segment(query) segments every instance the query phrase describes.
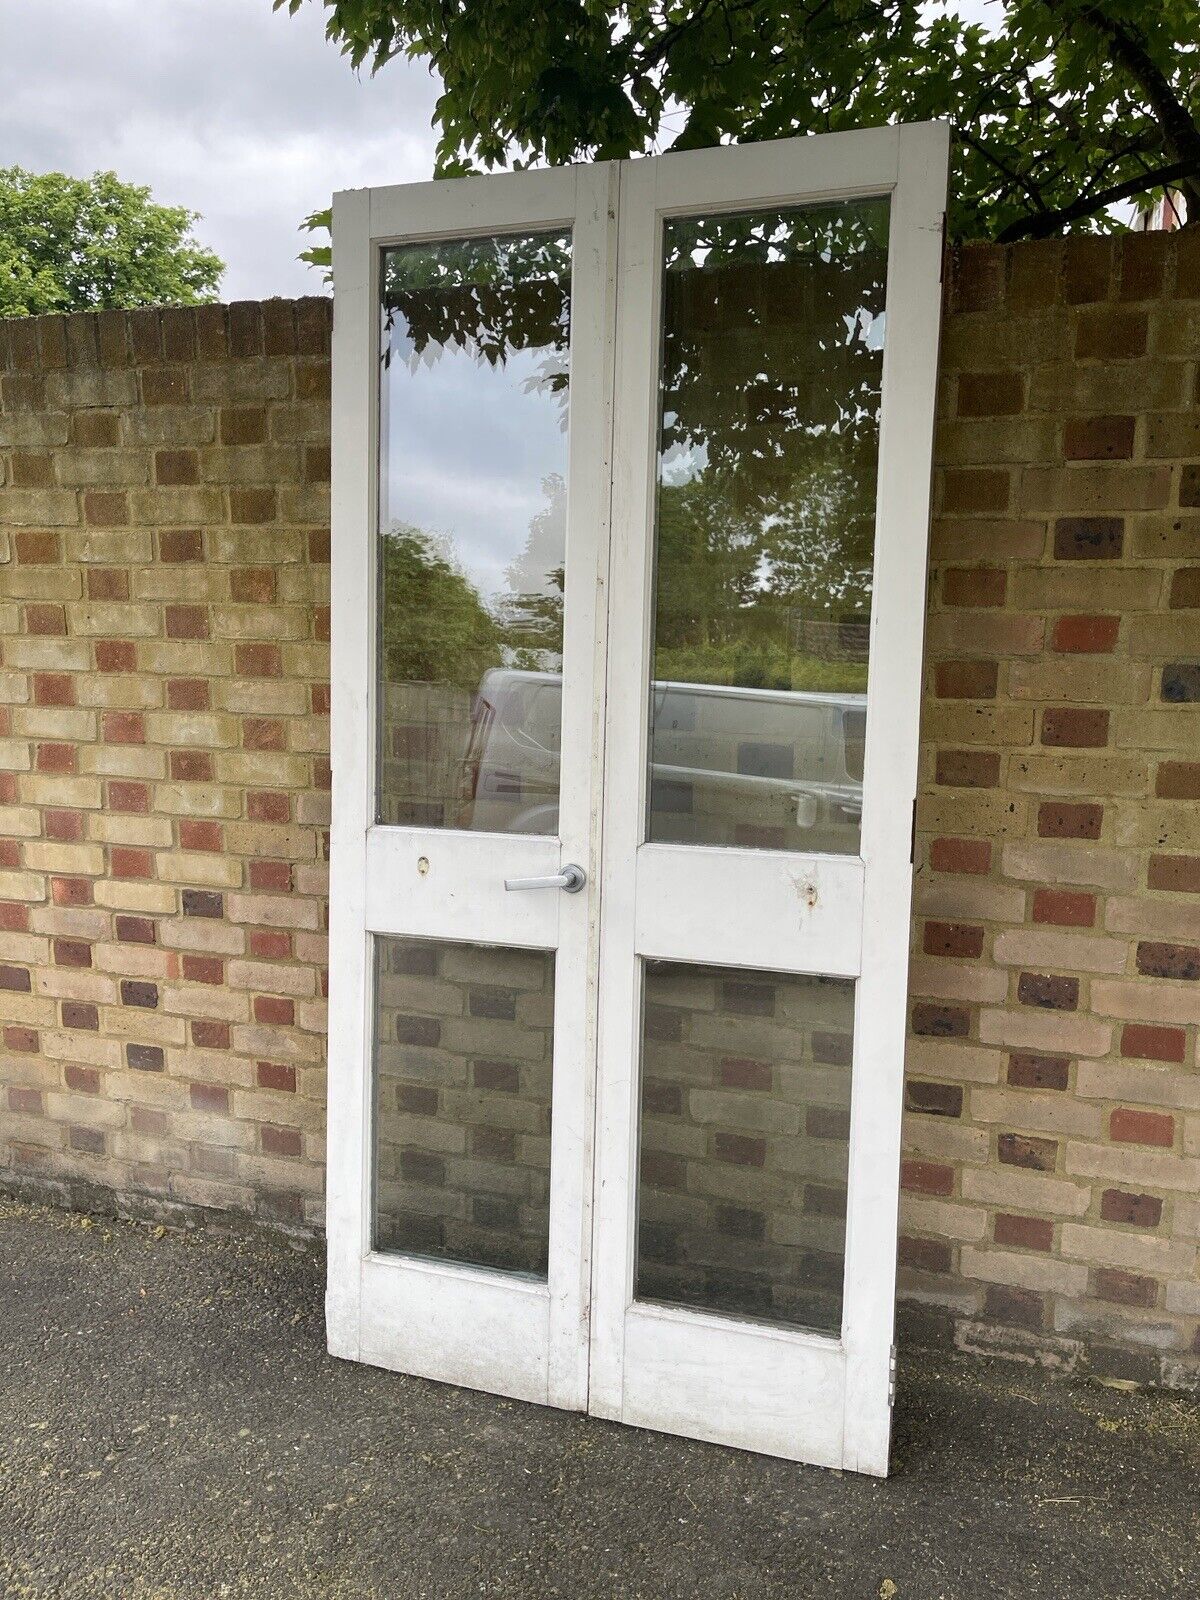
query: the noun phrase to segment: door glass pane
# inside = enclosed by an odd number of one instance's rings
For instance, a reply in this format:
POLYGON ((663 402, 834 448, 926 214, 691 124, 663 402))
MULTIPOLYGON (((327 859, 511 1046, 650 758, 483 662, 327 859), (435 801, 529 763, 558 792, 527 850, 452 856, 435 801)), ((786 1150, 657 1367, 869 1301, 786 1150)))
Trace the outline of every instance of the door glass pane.
POLYGON ((848 980, 655 961, 645 964, 636 1297, 835 1332, 841 1325, 854 991, 848 980))
POLYGON ((657 506, 656 590, 647 837, 653 841, 853 853, 858 851, 882 363, 888 202, 871 200, 666 221, 657 506))
POLYGON ((384 250, 382 268, 378 820, 391 824, 556 834, 564 581, 571 236, 546 233, 410 244, 384 250))
POLYGON ((407 938, 375 938, 375 1249, 547 1275, 554 980, 554 953, 407 938))

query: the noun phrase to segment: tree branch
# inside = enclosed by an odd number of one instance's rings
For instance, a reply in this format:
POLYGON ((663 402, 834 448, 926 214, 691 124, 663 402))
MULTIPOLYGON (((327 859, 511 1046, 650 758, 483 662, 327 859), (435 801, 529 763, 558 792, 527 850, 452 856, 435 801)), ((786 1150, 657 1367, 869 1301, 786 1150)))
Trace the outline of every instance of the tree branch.
POLYGON ((1071 204, 1054 211, 1043 213, 1014 222, 1000 232, 997 238, 997 243, 1009 243, 1020 239, 1049 237, 1065 224, 1094 214, 1121 200, 1128 199, 1151 188, 1176 184, 1195 170, 1190 162, 1177 162, 1171 165, 1142 174, 1087 197, 1082 197, 1071 204))

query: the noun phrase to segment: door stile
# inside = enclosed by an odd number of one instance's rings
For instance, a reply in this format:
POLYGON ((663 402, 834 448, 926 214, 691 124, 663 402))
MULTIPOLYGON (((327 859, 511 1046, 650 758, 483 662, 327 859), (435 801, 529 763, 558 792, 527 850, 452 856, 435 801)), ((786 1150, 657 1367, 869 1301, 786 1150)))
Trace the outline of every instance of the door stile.
POLYGON ((871 648, 875 669, 867 699, 861 852, 865 863, 861 971, 856 999, 843 1325, 846 1366, 844 1441, 846 1468, 885 1476, 890 1432, 889 1353, 893 1340, 904 1052, 912 885, 911 830, 916 791, 932 469, 931 465, 940 331, 941 275, 949 129, 943 122, 898 128, 898 165, 890 218, 887 284, 888 323, 883 362, 871 648))
POLYGON ((368 958, 369 940, 366 930, 366 839, 372 815, 373 682, 374 660, 372 630, 360 621, 375 614, 373 542, 365 531, 375 526, 376 392, 375 262, 370 246, 370 192, 361 189, 336 195, 333 207, 333 238, 339 266, 332 341, 331 564, 331 782, 329 965, 326 1230, 328 1250, 326 1317, 328 1349, 344 1359, 360 1359, 361 1265, 368 1243, 369 1056, 370 1050, 368 958))
POLYGON ((573 167, 577 188, 573 232, 570 449, 568 469, 568 561, 572 563, 576 590, 565 616, 564 657, 585 681, 563 700, 561 861, 584 864, 589 882, 586 919, 560 919, 560 959, 583 972, 581 985, 560 985, 556 997, 551 1172, 557 1191, 550 1218, 548 1402, 579 1411, 587 1408, 592 1236, 592 1194, 597 1048, 597 975, 601 912, 603 753, 608 621, 608 580, 616 288, 614 268, 618 219, 619 169, 617 162, 573 167), (587 752, 587 759, 567 760, 568 751, 587 752), (576 1000, 583 993, 582 1017, 576 1000))
POLYGON ((612 458, 609 666, 607 682, 603 815, 606 846, 601 884, 603 915, 598 964, 599 1010, 589 1411, 612 1420, 621 1420, 624 1364, 625 1309, 632 1295, 636 1206, 636 1140, 641 992, 639 964, 633 956, 636 912, 634 860, 640 843, 647 779, 640 753, 646 746, 649 696, 643 690, 642 666, 649 654, 651 619, 648 595, 654 550, 645 530, 653 527, 656 378, 660 343, 657 263, 661 226, 642 226, 647 207, 652 217, 657 161, 622 162, 616 266, 617 336, 612 458))

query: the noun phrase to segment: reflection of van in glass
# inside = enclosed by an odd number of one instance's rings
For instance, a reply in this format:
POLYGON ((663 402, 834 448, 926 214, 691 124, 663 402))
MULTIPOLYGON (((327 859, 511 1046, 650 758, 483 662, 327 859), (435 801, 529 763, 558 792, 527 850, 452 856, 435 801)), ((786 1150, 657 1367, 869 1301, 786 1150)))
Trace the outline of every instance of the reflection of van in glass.
MULTIPOLYGON (((656 681, 651 706, 650 841, 842 852, 857 851, 862 791, 865 694, 789 691, 656 681)), ((554 834, 557 830, 561 703, 561 675, 496 668, 484 676, 474 701, 470 738, 462 769, 458 826, 475 830, 554 834)))

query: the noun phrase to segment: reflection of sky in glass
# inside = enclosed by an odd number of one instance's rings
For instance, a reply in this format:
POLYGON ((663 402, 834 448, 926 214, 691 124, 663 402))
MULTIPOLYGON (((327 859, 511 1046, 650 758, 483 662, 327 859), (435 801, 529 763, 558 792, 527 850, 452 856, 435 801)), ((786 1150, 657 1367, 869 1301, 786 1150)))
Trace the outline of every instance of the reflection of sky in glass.
POLYGON ((564 399, 531 381, 544 376, 550 351, 539 349, 512 351, 496 366, 460 348, 442 346, 411 367, 405 360, 406 336, 402 324, 393 336, 393 358, 383 377, 388 387, 383 523, 408 523, 448 541, 448 553, 488 603, 510 591, 504 571, 525 549, 532 519, 546 507, 543 479, 566 472, 567 443, 564 399))

